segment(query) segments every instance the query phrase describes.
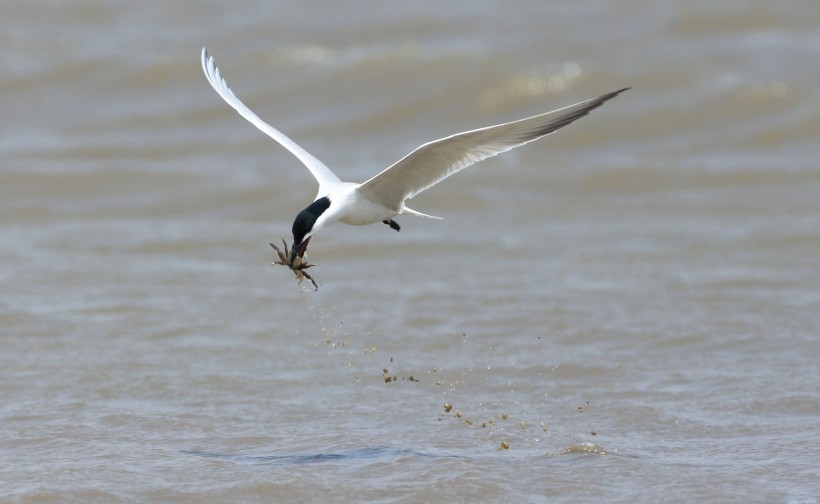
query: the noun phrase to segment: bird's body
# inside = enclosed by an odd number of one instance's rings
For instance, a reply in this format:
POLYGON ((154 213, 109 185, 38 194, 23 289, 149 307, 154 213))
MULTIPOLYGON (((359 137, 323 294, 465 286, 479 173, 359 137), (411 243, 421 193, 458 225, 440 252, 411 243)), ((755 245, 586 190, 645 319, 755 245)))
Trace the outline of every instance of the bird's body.
POLYGON ((314 226, 314 232, 328 224, 337 221, 356 226, 366 225, 384 221, 393 217, 402 212, 401 208, 393 209, 367 198, 359 189, 362 184, 345 182, 334 187, 326 194, 331 203, 330 208, 319 218, 314 226))
POLYGON ((294 221, 292 257, 303 255, 310 239, 318 230, 337 221, 356 226, 382 222, 399 231, 399 226, 392 218, 398 215, 405 214, 440 219, 408 208, 406 201, 453 174, 479 161, 545 136, 583 116, 628 88, 610 93, 557 110, 520 120, 456 134, 424 144, 394 164, 363 183, 342 182, 329 168, 286 136, 263 121, 237 98, 223 78, 212 57, 202 48, 202 66, 208 81, 221 97, 242 116, 286 148, 303 162, 319 183, 319 191, 313 203, 299 213, 294 221))

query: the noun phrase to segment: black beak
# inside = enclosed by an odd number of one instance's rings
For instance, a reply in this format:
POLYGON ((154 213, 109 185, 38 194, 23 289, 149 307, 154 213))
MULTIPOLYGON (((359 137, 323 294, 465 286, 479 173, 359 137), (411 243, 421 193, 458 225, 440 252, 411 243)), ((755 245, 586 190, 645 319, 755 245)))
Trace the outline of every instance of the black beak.
POLYGON ((292 265, 294 261, 297 256, 299 248, 301 248, 301 243, 294 243, 291 250, 290 258, 290 262, 292 265))
POLYGON ((291 252, 291 258, 290 256, 291 265, 295 261, 296 257, 303 257, 308 245, 310 240, 313 237, 309 237, 303 241, 298 243, 294 243, 291 252))

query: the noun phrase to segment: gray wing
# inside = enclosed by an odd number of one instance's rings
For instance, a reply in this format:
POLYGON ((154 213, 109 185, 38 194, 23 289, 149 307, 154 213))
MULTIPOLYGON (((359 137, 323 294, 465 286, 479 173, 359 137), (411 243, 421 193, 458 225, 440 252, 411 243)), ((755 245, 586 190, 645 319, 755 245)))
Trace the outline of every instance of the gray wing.
POLYGON ((521 120, 460 133, 424 144, 391 166, 362 184, 358 189, 366 198, 398 211, 404 201, 429 188, 450 176, 477 162, 548 135, 582 117, 629 88, 625 88, 563 108, 521 120))

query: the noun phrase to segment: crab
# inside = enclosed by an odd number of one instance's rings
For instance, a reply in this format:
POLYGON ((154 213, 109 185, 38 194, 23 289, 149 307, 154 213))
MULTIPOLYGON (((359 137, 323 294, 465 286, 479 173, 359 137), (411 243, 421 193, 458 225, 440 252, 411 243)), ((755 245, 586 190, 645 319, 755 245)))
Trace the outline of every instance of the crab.
POLYGON ((318 285, 314 278, 305 271, 306 269, 316 265, 303 260, 304 252, 295 256, 293 262, 290 261, 291 254, 286 241, 282 236, 282 241, 284 246, 284 250, 280 249, 276 244, 270 243, 271 247, 277 252, 280 260, 271 264, 280 265, 284 265, 288 267, 292 270, 299 281, 300 285, 305 278, 311 282, 318 292, 318 285))

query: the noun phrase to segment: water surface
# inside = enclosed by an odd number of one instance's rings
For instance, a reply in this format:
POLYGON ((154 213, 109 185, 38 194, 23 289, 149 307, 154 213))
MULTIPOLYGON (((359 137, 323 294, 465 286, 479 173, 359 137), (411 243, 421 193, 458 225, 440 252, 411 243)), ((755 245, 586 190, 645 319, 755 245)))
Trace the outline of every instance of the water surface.
POLYGON ((1 7, 0 165, 0 498, 14 502, 160 502, 700 501, 817 502, 818 472, 820 279, 820 92, 820 10, 811 2, 570 3, 414 3, 408 5, 250 2, 228 6, 216 2, 9 2, 1 7), (311 243, 319 292, 298 285, 287 271, 274 265, 268 242, 288 233, 293 217, 316 195, 314 181, 297 160, 234 113, 209 87, 198 66, 201 47, 207 45, 239 97, 349 181, 363 181, 424 142, 453 133, 532 115, 630 85, 634 88, 556 135, 475 166, 414 199, 412 207, 446 220, 398 218, 403 228, 331 226, 311 243))

